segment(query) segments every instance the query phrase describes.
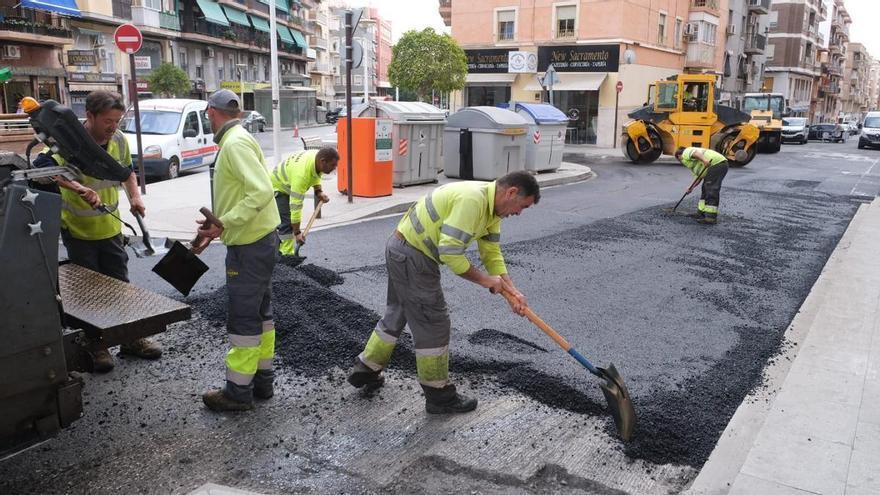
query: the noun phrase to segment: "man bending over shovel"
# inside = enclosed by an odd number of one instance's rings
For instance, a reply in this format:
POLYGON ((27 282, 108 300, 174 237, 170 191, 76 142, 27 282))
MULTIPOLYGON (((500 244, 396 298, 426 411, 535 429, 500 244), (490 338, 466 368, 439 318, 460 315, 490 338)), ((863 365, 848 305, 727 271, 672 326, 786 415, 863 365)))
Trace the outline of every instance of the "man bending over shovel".
POLYGON ((718 209, 720 201, 721 184, 728 170, 728 164, 724 155, 713 150, 694 147, 682 148, 676 149, 675 156, 684 166, 690 169, 696 178, 703 181, 700 199, 698 205, 698 210, 693 216, 699 223, 712 225, 717 223, 718 209))
POLYGON ((477 407, 477 399, 459 395, 448 377, 449 345, 451 325, 440 282, 439 265, 446 264, 456 274, 496 293, 505 291, 513 296, 510 300, 511 308, 522 316, 527 308, 527 300, 516 288, 508 275, 500 247, 500 230, 502 218, 517 215, 540 200, 539 185, 533 176, 524 171, 510 173, 491 183, 469 181, 457 182, 439 187, 418 201, 401 220, 386 244, 385 254, 388 279, 386 312, 372 333, 362 353, 357 358, 347 381, 354 386, 376 388, 384 383, 382 371, 389 361, 397 341, 405 326, 409 324, 415 349, 418 378, 425 394, 427 412, 437 414, 470 412, 477 407), (485 272, 471 265, 464 253, 474 239, 477 243, 485 272))
POLYGON ((294 153, 276 167, 271 176, 272 185, 275 192, 275 199, 281 219, 278 231, 281 240, 279 249, 282 256, 294 256, 296 243, 305 244, 305 235, 300 228, 305 193, 312 186, 315 195, 323 202, 329 202, 329 197, 321 190, 321 175, 333 172, 337 167, 339 156, 335 149, 327 147, 319 150, 307 150, 294 153))

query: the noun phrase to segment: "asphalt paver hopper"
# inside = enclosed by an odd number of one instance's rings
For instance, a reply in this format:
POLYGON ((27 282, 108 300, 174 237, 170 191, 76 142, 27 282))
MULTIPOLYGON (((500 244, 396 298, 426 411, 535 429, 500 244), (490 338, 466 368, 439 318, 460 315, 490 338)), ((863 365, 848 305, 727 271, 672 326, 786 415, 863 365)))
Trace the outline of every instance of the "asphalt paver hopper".
MULTIPOLYGON (((606 368, 596 367, 582 355, 563 337, 558 333, 529 308, 526 308, 525 316, 535 325, 549 336, 592 374, 604 380, 600 386, 607 403, 620 437, 625 442, 631 439, 637 423, 636 415, 630 395, 622 377, 612 363, 606 368)), ((505 291, 501 293, 512 305, 517 302, 512 295, 505 291)))

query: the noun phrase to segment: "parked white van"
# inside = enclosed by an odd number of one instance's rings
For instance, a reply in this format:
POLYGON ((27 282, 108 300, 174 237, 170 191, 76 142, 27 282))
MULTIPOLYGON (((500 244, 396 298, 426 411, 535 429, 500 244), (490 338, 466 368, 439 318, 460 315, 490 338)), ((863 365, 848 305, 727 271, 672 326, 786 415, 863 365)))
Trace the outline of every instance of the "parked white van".
MULTIPOLYGON (((213 133, 206 114, 207 102, 193 99, 150 99, 139 103, 144 164, 146 175, 171 179, 177 177, 181 170, 189 170, 208 165, 214 162, 219 147, 213 142, 213 133)), ((137 166, 137 148, 134 109, 130 107, 124 117, 120 127, 127 137, 133 160, 133 165, 137 166)))
POLYGON ((869 146, 874 147, 880 147, 880 111, 872 111, 867 113, 862 124, 858 145, 859 150, 869 146))

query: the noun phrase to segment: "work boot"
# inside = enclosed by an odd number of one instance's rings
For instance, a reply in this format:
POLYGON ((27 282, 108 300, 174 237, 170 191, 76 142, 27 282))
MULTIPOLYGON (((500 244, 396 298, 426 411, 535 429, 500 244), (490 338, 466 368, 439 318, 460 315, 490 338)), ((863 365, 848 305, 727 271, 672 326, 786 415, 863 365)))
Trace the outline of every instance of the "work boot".
POLYGON ((115 360, 107 349, 100 349, 102 350, 95 351, 92 357, 93 371, 97 373, 106 373, 112 370, 115 366, 115 360))
POLYGON ((698 223, 708 225, 715 225, 717 222, 717 217, 706 216, 705 217, 698 219, 697 220, 698 223))
POLYGON ((369 390, 373 390, 383 386, 385 379, 381 371, 375 371, 364 364, 359 357, 356 357, 354 366, 347 379, 350 384, 356 388, 360 388, 365 387, 369 390))
POLYGON ((239 411, 245 411, 252 410, 255 405, 251 402, 241 402, 229 399, 221 389, 216 389, 207 392, 202 395, 203 402, 208 409, 216 412, 239 411))
POLYGON ((162 354, 162 350, 158 345, 146 338, 139 338, 127 344, 120 345, 120 354, 125 354, 152 360, 158 359, 162 354))
POLYGON ((460 395, 456 391, 455 385, 450 384, 442 388, 435 388, 422 385, 425 394, 426 402, 426 411, 431 414, 439 414, 462 413, 470 412, 476 409, 478 403, 477 399, 460 395))
POLYGON ((267 400, 274 396, 274 372, 271 370, 258 370, 254 376, 253 385, 253 394, 256 399, 267 400))
POLYGON ((697 219, 697 220, 701 219, 705 217, 705 215, 703 212, 699 211, 687 215, 691 218, 697 219))

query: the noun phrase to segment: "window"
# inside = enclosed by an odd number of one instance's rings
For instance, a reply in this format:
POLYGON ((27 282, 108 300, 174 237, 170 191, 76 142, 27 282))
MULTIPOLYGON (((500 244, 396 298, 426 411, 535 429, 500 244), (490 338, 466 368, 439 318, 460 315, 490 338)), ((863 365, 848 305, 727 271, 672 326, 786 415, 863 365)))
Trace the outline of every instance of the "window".
POLYGON ((659 109, 675 109, 677 105, 678 84, 674 82, 662 82, 657 85, 656 92, 657 90, 656 107, 659 109))
POLYGON ((224 76, 224 69, 222 66, 218 68, 218 80, 222 81, 224 76))
POLYGON ((183 129, 185 133, 188 130, 195 130, 198 135, 199 129, 199 122, 198 117, 196 112, 188 112, 183 129))
POLYGON ((515 24, 516 10, 504 10, 496 12, 497 22, 497 38, 499 41, 504 40, 514 40, 515 36, 515 24))
POLYGON ((674 34, 674 38, 673 43, 675 48, 680 48, 682 43, 682 18, 676 18, 675 21, 674 34))
POLYGON ((146 8, 154 10, 161 11, 162 9, 162 0, 143 0, 143 6, 146 8))
POLYGON ((711 45, 715 45, 716 40, 716 36, 717 26, 713 24, 706 23, 702 23, 702 37, 701 41, 706 44, 711 45))
POLYGON ((556 38, 571 38, 575 37, 575 28, 577 8, 575 5, 556 6, 556 38))
POLYGON ((196 77, 200 79, 204 77, 203 71, 203 67, 201 66, 196 66, 196 77))
POLYGON ((202 130, 203 134, 209 135, 213 133, 210 122, 207 115, 207 108, 201 112, 202 130))
POLYGON ((666 41, 666 21, 667 15, 661 12, 659 15, 658 28, 658 44, 664 45, 666 41))
POLYGON ((682 110, 686 112, 706 112, 709 98, 709 83, 688 83, 684 89, 684 94, 682 100, 682 110))

